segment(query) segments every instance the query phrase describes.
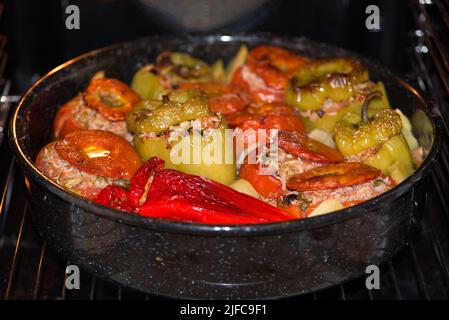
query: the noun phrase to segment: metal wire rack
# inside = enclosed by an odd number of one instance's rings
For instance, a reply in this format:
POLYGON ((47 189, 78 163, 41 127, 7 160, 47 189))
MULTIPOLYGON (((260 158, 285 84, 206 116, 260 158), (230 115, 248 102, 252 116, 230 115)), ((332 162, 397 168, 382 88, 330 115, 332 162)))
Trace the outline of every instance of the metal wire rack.
MULTIPOLYGON (((320 299, 447 299, 449 294, 449 204, 445 192, 449 187, 447 180, 449 176, 449 108, 449 46, 442 34, 449 31, 449 5, 443 0, 434 0, 431 4, 426 1, 411 1, 411 10, 416 22, 416 29, 409 33, 410 43, 409 57, 414 70, 410 77, 430 101, 436 112, 440 112, 445 119, 447 137, 444 141, 440 159, 431 177, 432 183, 425 202, 419 212, 422 218, 418 223, 413 237, 405 248, 391 260, 381 266, 381 282, 379 290, 367 290, 364 277, 349 282, 338 286, 311 294, 290 299, 316 300, 320 299)), ((66 290, 65 285, 65 266, 71 262, 62 260, 39 236, 35 230, 31 221, 30 208, 27 201, 25 181, 10 152, 7 143, 3 143, 0 148, 0 299, 132 299, 161 299, 117 285, 82 272, 80 290, 66 290)), ((7 114, 13 99, 9 99, 9 82, 3 79, 0 82, 3 87, 2 96, 0 100, 0 114, 7 114)), ((6 56, 0 44, 0 76, 2 75, 6 56)))

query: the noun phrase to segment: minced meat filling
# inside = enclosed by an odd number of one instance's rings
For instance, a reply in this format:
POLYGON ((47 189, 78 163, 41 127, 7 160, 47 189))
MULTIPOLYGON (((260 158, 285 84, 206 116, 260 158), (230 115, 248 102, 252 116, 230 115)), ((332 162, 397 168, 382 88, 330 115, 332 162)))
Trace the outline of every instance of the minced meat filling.
POLYGON ((45 175, 60 185, 74 192, 86 197, 91 198, 93 197, 106 186, 113 184, 113 180, 107 177, 95 176, 79 170, 61 157, 56 150, 55 143, 52 143, 47 146, 38 164, 39 169, 42 170, 45 175))
POLYGON ((83 104, 79 104, 74 112, 76 121, 80 123, 85 129, 94 130, 103 130, 112 132, 124 138, 129 142, 133 141, 132 140, 132 135, 127 131, 126 122, 124 121, 117 121, 113 122, 106 119, 100 114, 94 110, 88 107, 83 104))

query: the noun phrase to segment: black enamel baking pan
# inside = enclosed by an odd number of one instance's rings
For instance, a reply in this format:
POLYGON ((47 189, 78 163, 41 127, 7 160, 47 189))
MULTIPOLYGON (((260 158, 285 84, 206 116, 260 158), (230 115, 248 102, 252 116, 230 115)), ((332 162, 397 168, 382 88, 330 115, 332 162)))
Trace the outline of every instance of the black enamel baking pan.
POLYGON ((96 275, 151 294, 182 298, 271 298, 302 294, 338 284, 363 274, 368 264, 379 264, 393 256, 406 242, 426 196, 426 181, 435 161, 442 135, 442 121, 429 110, 422 97, 408 84, 380 65, 348 51, 300 38, 284 38, 267 34, 155 36, 96 50, 69 61, 51 71, 35 83, 24 95, 13 115, 10 126, 10 143, 27 179, 33 219, 39 231, 52 247, 71 262, 96 275), (115 77, 129 83, 135 71, 144 64, 154 60, 158 52, 165 50, 177 50, 190 53, 211 62, 218 58, 231 59, 242 43, 252 47, 262 44, 269 44, 284 47, 309 57, 349 56, 358 58, 368 67, 372 79, 384 81, 392 105, 402 110, 412 121, 415 134, 422 146, 429 151, 424 163, 406 180, 391 190, 367 202, 327 215, 306 219, 259 225, 220 226, 192 224, 143 217, 118 211, 98 205, 63 189, 40 173, 33 164, 38 151, 51 140, 52 121, 58 108, 84 88, 93 74, 104 69, 109 77, 115 77))

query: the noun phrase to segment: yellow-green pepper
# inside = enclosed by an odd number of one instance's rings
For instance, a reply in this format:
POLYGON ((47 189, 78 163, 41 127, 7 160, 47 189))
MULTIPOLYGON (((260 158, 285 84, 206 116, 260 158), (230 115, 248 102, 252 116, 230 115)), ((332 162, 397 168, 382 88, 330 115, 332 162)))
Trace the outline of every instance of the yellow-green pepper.
POLYGON ((200 147, 194 145, 193 133, 189 133, 189 139, 184 139, 179 138, 168 145, 165 136, 157 137, 146 137, 143 135, 134 135, 134 145, 144 161, 155 156, 165 160, 165 168, 178 170, 187 173, 202 176, 226 185, 232 184, 236 177, 236 166, 232 157, 229 163, 224 162, 227 152, 232 155, 232 144, 225 144, 225 133, 224 128, 213 130, 212 135, 207 138, 200 138, 201 142, 200 147), (215 157, 215 152, 222 153, 217 162, 210 161, 206 161, 205 155, 209 155, 211 159, 215 157), (200 157, 196 162, 194 158, 195 155, 200 157), (188 161, 177 160, 178 159, 183 159, 188 161))
POLYGON ((134 75, 131 83, 131 87, 134 91, 138 93, 142 99, 162 99, 163 95, 167 94, 167 92, 163 87, 160 80, 159 76, 155 73, 152 65, 146 65, 138 70, 134 75))
POLYGON ((401 116, 396 111, 389 109, 376 110, 368 109, 369 100, 381 94, 378 92, 374 92, 367 97, 362 107, 361 113, 352 112, 346 115, 339 121, 335 127, 335 140, 338 150, 346 157, 360 155, 364 152, 370 149, 374 152, 362 161, 379 169, 385 174, 390 176, 397 182, 401 182, 413 172, 413 165, 412 158, 409 147, 401 132, 402 130, 402 123, 401 116))
POLYGON ((171 137, 170 127, 178 125, 183 122, 216 115, 208 109, 208 98, 200 91, 196 89, 189 90, 173 91, 161 101, 155 100, 145 100, 138 104, 133 111, 127 115, 127 122, 128 130, 134 134, 134 145, 144 162, 151 157, 157 156, 165 160, 165 167, 182 171, 191 174, 203 176, 224 184, 230 184, 235 180, 236 170, 233 152, 232 137, 226 137, 224 121, 220 123, 217 129, 211 129, 206 133, 202 133, 192 130, 183 132, 178 136, 171 137))
POLYGON ((164 51, 164 52, 160 53, 156 59, 155 69, 160 77, 164 77, 170 87, 173 88, 182 83, 188 82, 209 81, 213 80, 213 71, 207 63, 199 59, 193 57, 185 53, 164 51))
MULTIPOLYGON (((316 119, 312 120, 306 117, 301 117, 308 132, 316 128, 332 133, 336 124, 342 117, 351 112, 360 113, 362 107, 363 101, 355 99, 354 101, 350 102, 347 106, 340 109, 334 114, 324 114, 323 116, 316 119)), ((369 110, 378 110, 391 107, 390 106, 385 88, 382 82, 377 82, 374 86, 372 90, 375 91, 379 91, 383 94, 380 97, 370 100, 369 105, 369 110)))
POLYGON ((365 82, 369 80, 368 70, 357 60, 344 58, 335 58, 333 59, 319 59, 305 65, 298 69, 295 74, 290 80, 285 93, 285 99, 287 103, 301 110, 316 110, 321 108, 324 102, 328 99, 337 102, 349 99, 351 97, 355 96, 356 92, 355 85, 365 82))
POLYGON ((163 102, 159 101, 147 100, 139 105, 127 115, 127 124, 129 132, 143 133, 152 132, 159 133, 167 130, 171 127, 185 121, 192 120, 211 115, 208 105, 208 97, 200 91, 196 89, 190 89, 192 90, 174 91, 164 97, 163 102))

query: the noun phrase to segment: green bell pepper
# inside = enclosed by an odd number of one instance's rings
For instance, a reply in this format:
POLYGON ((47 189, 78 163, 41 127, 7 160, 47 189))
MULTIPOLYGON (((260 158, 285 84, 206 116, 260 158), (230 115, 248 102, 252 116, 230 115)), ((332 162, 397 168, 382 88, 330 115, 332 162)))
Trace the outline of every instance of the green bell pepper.
POLYGON ((336 145, 340 152, 346 157, 361 155, 362 153, 370 149, 375 152, 362 161, 367 164, 379 169, 385 174, 390 176, 398 183, 402 181, 410 175, 413 171, 413 163, 410 149, 402 133, 402 120, 399 113, 391 109, 368 109, 369 101, 374 98, 379 96, 380 92, 374 92, 367 97, 362 107, 361 113, 353 112, 346 115, 338 122, 334 129, 336 145))
POLYGON ((173 135, 178 131, 170 132, 171 127, 176 126, 184 122, 197 119, 218 116, 209 110, 207 96, 197 89, 179 90, 171 92, 168 96, 164 96, 163 100, 145 100, 139 103, 132 112, 127 115, 127 122, 128 130, 134 134, 134 146, 144 161, 152 157, 159 157, 165 160, 166 167, 188 173, 202 176, 224 184, 230 184, 235 180, 236 170, 233 152, 232 136, 226 137, 226 125, 222 120, 216 129, 211 129, 200 133, 193 130, 186 130, 178 136, 173 135))
MULTIPOLYGON (((347 114, 352 112, 359 113, 361 112, 363 101, 358 100, 354 100, 345 107, 339 110, 333 115, 326 114, 316 120, 312 120, 306 117, 301 117, 308 132, 316 128, 332 133, 335 126, 340 119, 347 114)), ((381 97, 376 98, 371 100, 369 104, 369 110, 376 110, 390 107, 387 95, 386 90, 382 82, 378 82, 373 86, 373 91, 379 91, 382 93, 381 97)))

